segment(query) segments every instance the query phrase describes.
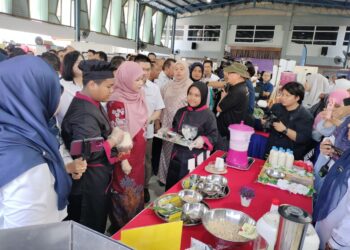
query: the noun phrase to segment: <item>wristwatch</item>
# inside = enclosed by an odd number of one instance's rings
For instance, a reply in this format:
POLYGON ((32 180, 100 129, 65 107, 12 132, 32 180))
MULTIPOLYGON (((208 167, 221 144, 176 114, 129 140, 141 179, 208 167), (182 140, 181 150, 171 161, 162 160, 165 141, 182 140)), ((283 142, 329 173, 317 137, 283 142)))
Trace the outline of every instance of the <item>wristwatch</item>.
POLYGON ((288 130, 287 126, 286 129, 281 132, 285 135, 287 135, 288 130))

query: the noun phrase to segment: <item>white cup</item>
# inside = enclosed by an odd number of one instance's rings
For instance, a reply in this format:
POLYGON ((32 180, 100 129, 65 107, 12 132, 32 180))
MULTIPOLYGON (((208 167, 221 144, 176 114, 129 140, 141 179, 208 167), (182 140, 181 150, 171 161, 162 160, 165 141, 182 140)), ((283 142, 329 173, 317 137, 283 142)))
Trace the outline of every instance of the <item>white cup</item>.
POLYGON ((219 171, 223 171, 224 169, 224 159, 220 157, 217 157, 215 163, 215 168, 219 171))

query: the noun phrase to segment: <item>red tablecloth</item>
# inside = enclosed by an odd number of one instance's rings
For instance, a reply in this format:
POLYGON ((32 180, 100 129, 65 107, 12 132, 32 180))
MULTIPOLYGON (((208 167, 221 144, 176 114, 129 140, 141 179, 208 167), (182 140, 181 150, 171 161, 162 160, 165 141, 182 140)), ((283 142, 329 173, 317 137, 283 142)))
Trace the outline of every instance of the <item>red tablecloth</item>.
MULTIPOLYGON (((262 160, 255 160, 255 161, 249 171, 243 171, 232 169, 228 169, 228 173, 224 175, 228 180, 228 185, 230 188, 230 192, 228 196, 222 199, 214 200, 205 200, 211 209, 214 208, 229 208, 242 211, 257 220, 264 214, 270 210, 271 202, 274 197, 280 200, 281 204, 289 204, 297 206, 304 209, 311 214, 312 212, 312 199, 307 197, 289 193, 279 189, 261 184, 256 182, 259 173, 264 163, 262 160), (256 196, 252 201, 250 207, 246 208, 240 205, 240 201, 239 188, 244 185, 250 186, 255 189, 256 196)), ((202 241, 215 247, 217 243, 213 236, 201 225, 189 227, 183 228, 181 249, 185 249, 190 247, 190 241, 192 237, 202 241)), ((121 230, 157 224, 164 222, 154 214, 153 210, 149 209, 145 209, 113 236, 114 239, 120 240, 120 234, 121 230)), ((210 162, 223 155, 224 151, 217 151, 209 158, 194 170, 191 174, 208 175, 210 174, 203 169, 210 162)), ((172 193, 179 192, 181 189, 181 180, 166 193, 172 193)), ((250 245, 241 246, 237 249, 252 249, 252 244, 250 245)))

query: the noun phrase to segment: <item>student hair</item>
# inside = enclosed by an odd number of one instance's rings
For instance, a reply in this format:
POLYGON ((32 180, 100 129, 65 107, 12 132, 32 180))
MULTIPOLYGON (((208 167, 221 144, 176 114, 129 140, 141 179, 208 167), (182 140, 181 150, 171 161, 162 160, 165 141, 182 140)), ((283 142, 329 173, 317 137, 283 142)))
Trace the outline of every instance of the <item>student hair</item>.
POLYGON ((102 51, 99 51, 95 53, 98 54, 99 58, 104 61, 107 62, 108 60, 107 54, 106 53, 102 51))
POLYGON ((144 62, 152 64, 152 61, 146 56, 142 54, 138 54, 134 59, 134 62, 144 62))
POLYGON ((15 47, 17 48, 14 48, 11 52, 9 56, 9 58, 11 58, 22 55, 26 55, 26 53, 23 49, 19 48, 15 47))
POLYGON ((86 52, 90 53, 89 52, 93 54, 96 54, 96 51, 92 49, 90 49, 86 52))
POLYGON ((298 103, 301 104, 304 98, 305 92, 304 86, 301 83, 292 81, 293 82, 289 82, 282 87, 281 90, 281 91, 285 90, 292 95, 299 97, 298 103))
POLYGON ((117 69, 122 63, 126 61, 126 59, 124 57, 120 56, 114 56, 111 60, 110 62, 111 64, 112 65, 117 69))
POLYGON ((151 51, 148 55, 148 56, 152 55, 156 57, 156 54, 152 52, 151 51))
POLYGON ((247 61, 246 60, 245 65, 247 68, 247 70, 250 76, 251 77, 255 75, 255 69, 253 63, 249 61, 247 61))
POLYGON ((53 68, 56 72, 60 71, 61 62, 60 61, 57 55, 53 53, 49 52, 45 52, 41 54, 43 55, 38 56, 40 57, 53 68))
POLYGON ((213 61, 211 60, 206 60, 203 62, 203 66, 207 63, 208 63, 212 66, 210 67, 213 67, 213 61))
POLYGON ((171 65, 171 63, 176 63, 176 60, 171 58, 167 58, 169 59, 166 59, 162 67, 162 70, 166 70, 165 69, 170 67, 171 65))
POLYGON ((74 65, 80 56, 81 56, 80 52, 76 51, 74 51, 67 53, 64 57, 63 61, 62 74, 62 78, 67 81, 73 81, 74 75, 73 69, 74 65))

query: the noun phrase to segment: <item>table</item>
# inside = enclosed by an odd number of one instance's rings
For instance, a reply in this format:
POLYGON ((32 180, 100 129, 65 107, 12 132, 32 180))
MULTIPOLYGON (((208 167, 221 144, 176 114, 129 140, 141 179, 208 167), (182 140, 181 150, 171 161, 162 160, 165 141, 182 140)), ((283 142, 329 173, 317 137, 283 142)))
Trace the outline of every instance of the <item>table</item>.
MULTIPOLYGON (((265 161, 256 159, 249 171, 243 171, 229 168, 228 173, 224 175, 228 180, 228 185, 230 188, 230 192, 228 196, 222 199, 214 200, 205 200, 211 209, 216 208, 229 208, 239 210, 251 216, 253 219, 257 220, 264 214, 270 210, 271 203, 272 199, 276 198, 280 200, 281 204, 290 204, 302 208, 311 214, 312 212, 312 199, 308 197, 292 194, 274 187, 267 186, 256 182, 259 173, 265 161), (239 190, 242 185, 247 185, 255 189, 256 196, 252 201, 250 207, 246 208, 240 205, 240 199, 239 190)), ((217 244, 216 238, 206 231, 202 224, 197 226, 187 227, 183 227, 181 249, 185 249, 190 247, 191 237, 195 238, 213 246, 217 244)), ((164 222, 154 214, 153 210, 146 208, 112 237, 115 239, 120 240, 120 236, 121 230, 157 224, 164 222)), ((208 164, 225 153, 222 151, 216 151, 205 161, 194 170, 191 174, 197 174, 206 176, 210 174, 203 169, 208 164)), ((180 181, 165 193, 177 193, 182 189, 180 181)), ((238 248, 239 249, 252 249, 252 244, 247 244, 238 248)))
POLYGON ((255 132, 251 137, 248 152, 248 156, 255 158, 264 159, 265 155, 266 147, 268 141, 269 135, 270 134, 260 131, 255 131, 255 132))

